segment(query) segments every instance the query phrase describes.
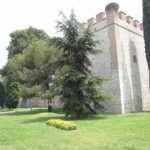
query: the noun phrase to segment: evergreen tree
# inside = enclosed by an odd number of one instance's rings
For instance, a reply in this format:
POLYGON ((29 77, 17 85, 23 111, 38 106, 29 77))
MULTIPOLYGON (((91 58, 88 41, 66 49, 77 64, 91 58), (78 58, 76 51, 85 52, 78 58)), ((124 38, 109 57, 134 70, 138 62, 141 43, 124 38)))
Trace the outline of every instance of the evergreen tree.
POLYGON ((16 108, 18 104, 19 96, 19 86, 17 82, 9 81, 7 81, 6 88, 6 107, 10 109, 12 108, 16 108))
POLYGON ((63 101, 64 105, 64 112, 66 113, 66 117, 73 117, 78 118, 86 115, 90 113, 96 113, 96 107, 99 106, 99 100, 103 100, 104 98, 101 93, 99 89, 102 80, 101 79, 97 77, 93 77, 89 68, 91 65, 91 63, 88 56, 95 53, 94 46, 95 48, 95 42, 92 37, 92 33, 91 33, 89 28, 86 29, 85 32, 81 33, 80 30, 80 25, 76 18, 75 14, 72 12, 69 19, 63 15, 63 20, 57 23, 57 29, 63 33, 63 37, 56 40, 56 44, 59 49, 62 49, 63 53, 61 59, 59 60, 60 62, 59 69, 55 76, 55 84, 57 91, 61 97, 63 101))

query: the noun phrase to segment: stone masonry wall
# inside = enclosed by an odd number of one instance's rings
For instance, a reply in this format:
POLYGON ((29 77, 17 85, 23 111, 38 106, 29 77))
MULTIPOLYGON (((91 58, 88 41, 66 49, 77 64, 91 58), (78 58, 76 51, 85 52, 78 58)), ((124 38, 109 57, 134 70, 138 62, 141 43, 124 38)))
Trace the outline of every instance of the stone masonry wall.
POLYGON ((97 46, 96 44, 96 50, 99 52, 95 55, 92 55, 90 56, 92 64, 92 67, 91 67, 93 74, 94 74, 103 78, 107 80, 103 82, 102 89, 108 96, 109 94, 110 99, 106 100, 105 101, 105 102, 100 103, 105 106, 105 111, 110 112, 117 113, 121 113, 121 109, 120 92, 119 78, 117 61, 116 48, 115 42, 116 42, 114 29, 114 25, 109 24, 108 21, 109 20, 104 19, 94 24, 93 24, 94 40, 98 42, 97 46))
POLYGON ((112 112, 119 113, 123 113, 146 110, 150 110, 150 104, 149 81, 149 73, 146 58, 144 46, 143 31, 143 25, 138 21, 133 19, 132 17, 121 11, 119 11, 119 5, 115 3, 110 3, 112 4, 107 5, 104 12, 102 12, 96 15, 96 18, 92 18, 87 21, 87 23, 82 24, 82 30, 88 23, 91 27, 91 30, 94 34, 94 39, 100 43, 95 47, 100 53, 94 56, 90 56, 92 63, 92 68, 93 73, 99 76, 109 79, 107 82, 105 82, 102 88, 114 97, 110 100, 106 100, 104 104, 107 111, 112 112))

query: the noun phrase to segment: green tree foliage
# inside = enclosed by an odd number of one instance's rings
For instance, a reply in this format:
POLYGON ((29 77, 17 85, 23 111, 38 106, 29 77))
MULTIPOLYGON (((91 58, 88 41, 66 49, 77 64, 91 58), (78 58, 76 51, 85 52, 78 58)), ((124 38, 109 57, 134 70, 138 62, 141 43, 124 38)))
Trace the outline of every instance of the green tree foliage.
POLYGON ((147 59, 149 68, 150 70, 150 0, 143 0, 143 16, 144 30, 145 45, 147 59))
POLYGON ((20 97, 22 97, 24 99, 31 99, 31 98, 39 96, 41 93, 40 94, 41 90, 41 87, 40 86, 36 86, 28 87, 25 85, 20 85, 20 94, 19 92, 20 97))
POLYGON ((5 94, 5 88, 2 82, 0 82, 0 107, 3 108, 5 104, 5 99, 6 101, 5 97, 6 99, 5 94))
POLYGON ((18 83, 20 88, 25 87, 21 90, 24 91, 24 96, 21 92, 19 95, 27 98, 31 98, 35 93, 35 87, 40 86, 42 91, 43 92, 44 92, 49 89, 49 82, 51 82, 51 77, 54 73, 57 65, 57 60, 59 56, 60 58, 61 52, 61 50, 59 50, 52 46, 52 43, 50 38, 44 31, 40 30, 31 27, 29 28, 24 30, 20 30, 16 31, 11 34, 11 39, 10 43, 8 47, 9 55, 8 63, 6 65, 2 70, 1 73, 5 78, 6 81, 12 82, 16 82, 18 83))
POLYGON ((17 82, 8 81, 6 85, 6 89, 7 93, 6 94, 6 108, 7 106, 10 110, 12 108, 16 108, 18 104, 19 94, 19 86, 17 82))
POLYGON ((23 57, 24 59, 23 55, 19 54, 18 54, 14 56, 13 57, 8 59, 8 61, 6 65, 2 70, 1 72, 2 76, 6 77, 5 78, 5 80, 10 81, 22 82, 23 76, 23 69, 22 71, 23 63, 23 57))
POLYGON ((27 99, 31 99, 32 96, 36 94, 34 89, 36 89, 34 87, 40 86, 42 91, 42 94, 49 89, 49 84, 51 81, 51 77, 54 73, 57 65, 58 59, 61 55, 61 50, 59 50, 49 44, 49 41, 45 40, 34 40, 28 47, 24 49, 22 53, 19 53, 8 59, 8 63, 7 64, 2 71, 2 75, 5 76, 5 80, 11 81, 19 83, 20 88, 21 87, 25 87, 21 90, 25 92, 24 93, 20 93, 20 96, 27 99))
POLYGON ((81 117, 90 113, 96 113, 96 107, 99 106, 99 100, 105 99, 104 98, 99 89, 100 84, 102 80, 101 79, 97 77, 93 77, 89 68, 91 65, 91 63, 88 56, 90 54, 94 54, 95 52, 94 50, 95 42, 92 37, 92 33, 91 33, 89 28, 82 33, 80 31, 79 22, 77 21, 75 16, 73 12, 72 12, 69 19, 63 15, 63 20, 59 22, 58 21, 57 29, 63 33, 63 37, 56 40, 56 44, 58 48, 63 50, 62 58, 58 61, 60 61, 60 67, 58 72, 56 73, 55 78, 55 83, 56 87, 55 89, 60 96, 64 103, 64 112, 66 113, 66 117, 77 117, 75 118, 81 117))
POLYGON ((32 100, 31 100, 33 97, 37 97, 41 95, 41 92, 42 90, 40 86, 36 86, 28 87, 25 85, 20 85, 20 91, 19 96, 22 98, 28 100, 26 99, 30 100, 30 106, 31 112, 32 110, 32 100))
POLYGON ((37 29, 32 27, 27 28, 29 29, 22 30, 18 30, 14 32, 11 33, 10 36, 11 39, 9 45, 7 49, 9 53, 9 57, 11 57, 19 53, 23 53, 21 52, 30 45, 33 41, 38 40, 49 40, 49 36, 42 30, 37 29))
POLYGON ((56 66, 57 61, 61 54, 61 51, 59 51, 54 47, 49 45, 47 42, 43 41, 35 41, 37 42, 33 42, 23 53, 24 58, 23 61, 23 71, 24 75, 23 79, 29 84, 32 86, 33 85, 41 85, 46 91, 49 87, 49 83, 51 80, 51 76, 54 74, 56 66))
POLYGON ((21 54, 18 54, 8 59, 8 62, 4 69, 3 68, 2 75, 5 76, 7 79, 12 80, 18 82, 21 84, 24 84, 28 86, 41 85, 44 89, 48 89, 50 80, 51 80, 51 75, 54 74, 55 68, 57 64, 57 60, 61 55, 61 51, 58 51, 55 47, 49 46, 48 42, 41 40, 37 40, 39 41, 35 41, 25 49, 24 50, 21 54))

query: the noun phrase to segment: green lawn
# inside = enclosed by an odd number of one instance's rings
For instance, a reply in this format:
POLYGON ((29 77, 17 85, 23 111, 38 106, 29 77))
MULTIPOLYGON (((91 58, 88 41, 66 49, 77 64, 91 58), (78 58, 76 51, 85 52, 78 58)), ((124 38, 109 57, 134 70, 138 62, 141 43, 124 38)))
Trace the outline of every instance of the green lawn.
POLYGON ((37 110, 36 108, 31 114, 28 110, 18 109, 14 111, 4 112, 0 111, 0 150, 150 150, 150 113, 136 113, 124 115, 100 115, 96 117, 82 120, 77 120, 74 122, 78 125, 78 129, 74 131, 65 131, 48 126, 44 123, 50 118, 57 118, 62 117, 62 114, 48 113, 47 114, 46 109, 37 110))

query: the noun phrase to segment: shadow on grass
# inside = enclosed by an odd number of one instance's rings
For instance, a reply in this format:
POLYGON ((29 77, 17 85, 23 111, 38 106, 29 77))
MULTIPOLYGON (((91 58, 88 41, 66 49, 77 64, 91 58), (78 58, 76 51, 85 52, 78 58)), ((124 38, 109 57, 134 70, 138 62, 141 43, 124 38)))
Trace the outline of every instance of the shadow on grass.
MULTIPOLYGON (((43 113, 47 112, 48 113, 48 109, 46 108, 33 108, 31 112, 30 108, 22 108, 25 110, 8 110, 10 109, 6 110, 1 111, 3 110, 0 111, 1 112, 3 113, 0 113, 0 116, 12 116, 27 115, 31 115, 36 114, 43 113)), ((49 113, 64 114, 62 109, 55 109, 51 112, 49 112, 49 113)))
POLYGON ((141 150, 134 147, 125 147, 125 150, 141 150))
POLYGON ((45 122, 45 124, 47 120, 48 121, 50 119, 64 119, 64 117, 62 116, 52 116, 48 117, 40 117, 32 119, 27 120, 20 123, 25 124, 36 123, 45 122))
POLYGON ((36 123, 45 122, 50 119, 60 119, 68 121, 83 121, 81 120, 87 121, 98 120, 107 119, 107 117, 105 116, 99 116, 101 115, 95 116, 90 116, 86 118, 74 119, 67 119, 63 116, 65 115, 59 115, 57 114, 53 116, 39 117, 32 119, 27 120, 22 122, 24 124, 36 123))
POLYGON ((12 112, 12 110, 11 109, 3 108, 5 109, 0 108, 0 113, 3 112, 12 112))
POLYGON ((52 110, 53 113, 60 114, 64 114, 63 109, 61 108, 56 108, 52 110))
MULTIPOLYGON (((96 115, 92 115, 82 118, 77 119, 75 118, 67 118, 67 120, 64 116, 64 114, 62 110, 61 109, 58 109, 54 110, 51 114, 50 111, 48 115, 47 113, 47 116, 32 118, 34 119, 29 119, 22 122, 21 123, 25 124, 36 123, 45 122, 49 119, 61 119, 71 121, 80 121, 84 120, 86 121, 95 120, 108 119, 107 114, 96 115)), ((47 108, 41 108, 37 109, 37 108, 32 110, 31 112, 29 108, 27 109, 18 110, 20 109, 17 110, 17 109, 13 111, 13 110, 2 113, 0 113, 0 116, 16 116, 27 115, 31 115, 43 113, 47 112, 48 113, 48 112, 47 108)))
POLYGON ((21 111, 17 110, 15 111, 11 110, 8 112, 0 113, 0 116, 14 116, 25 115, 29 115, 41 113, 47 112, 49 111, 45 108, 42 108, 38 109, 33 109, 31 112, 30 109, 22 110, 21 111))

